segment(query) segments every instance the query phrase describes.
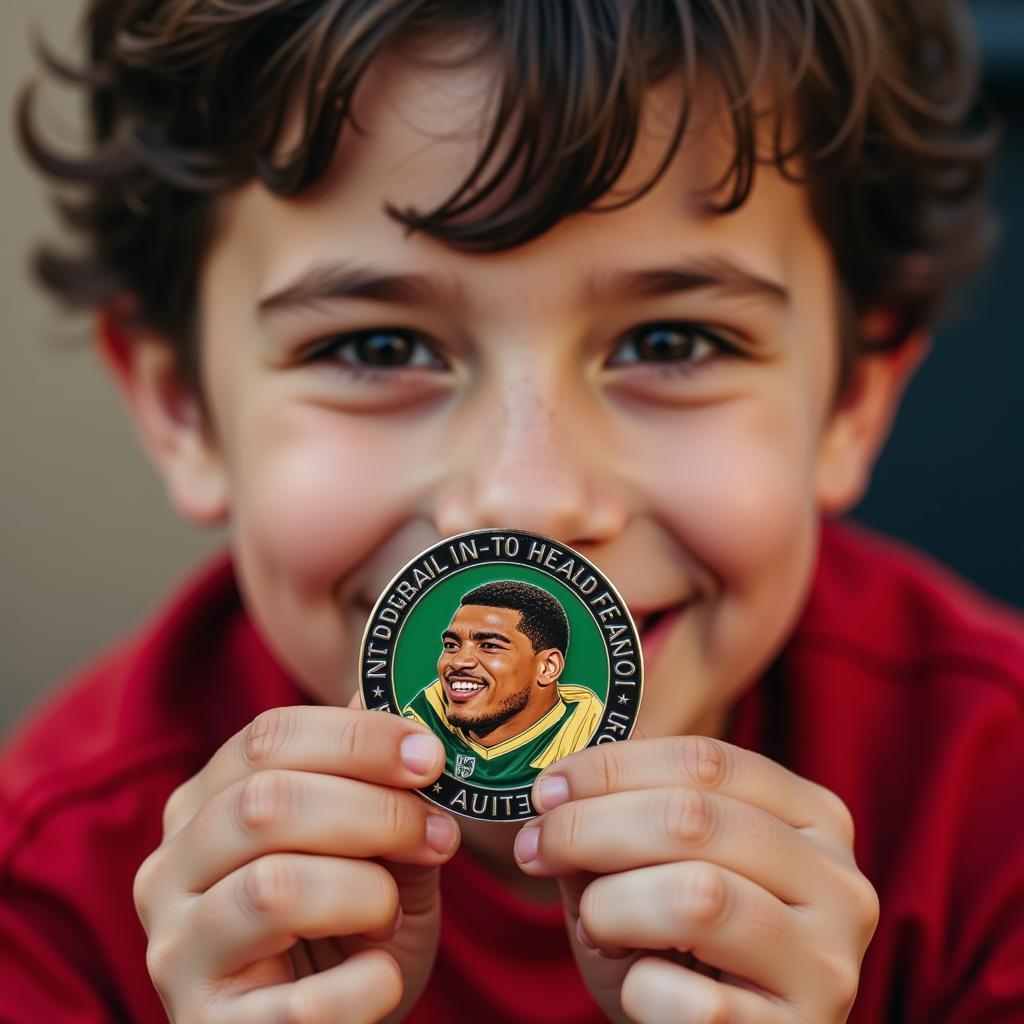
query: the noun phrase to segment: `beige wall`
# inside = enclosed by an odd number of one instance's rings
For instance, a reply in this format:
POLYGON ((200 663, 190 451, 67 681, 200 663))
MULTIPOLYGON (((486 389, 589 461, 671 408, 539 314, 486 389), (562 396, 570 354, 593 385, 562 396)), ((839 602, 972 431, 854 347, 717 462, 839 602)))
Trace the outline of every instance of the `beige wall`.
MULTIPOLYGON (((175 521, 156 478, 142 457, 115 394, 88 348, 88 323, 66 317, 28 280, 27 255, 35 239, 59 236, 47 210, 43 186, 25 164, 12 140, 12 99, 32 67, 28 49, 29 25, 42 24, 50 38, 64 44, 80 5, 76 0, 5 0, 0 43, 0 82, 6 145, 0 146, 0 221, 4 239, 0 254, 0 307, 4 310, 0 368, 0 472, 2 476, 0 591, 0 736, 64 675, 144 618, 171 586, 218 538, 195 531, 175 521)), ((47 123, 72 140, 69 101, 49 90, 47 123)))

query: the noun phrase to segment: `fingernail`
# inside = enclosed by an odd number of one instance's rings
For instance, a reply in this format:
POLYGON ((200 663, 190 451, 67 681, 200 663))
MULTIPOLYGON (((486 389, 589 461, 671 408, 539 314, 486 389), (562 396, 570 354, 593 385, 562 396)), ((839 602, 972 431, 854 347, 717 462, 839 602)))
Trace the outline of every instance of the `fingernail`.
POLYGON ((425 774, 434 766, 437 760, 439 742, 434 736, 418 733, 406 735, 402 740, 400 746, 400 758, 404 767, 417 774, 425 774))
POLYGON ((390 939, 397 935, 401 928, 403 923, 404 915, 402 908, 399 906, 390 939))
POLYGON ((558 775, 543 776, 539 781, 537 792, 541 809, 547 811, 567 802, 569 798, 569 786, 566 778, 558 775))
POLYGON ((456 835, 455 826, 451 819, 446 816, 438 814, 428 814, 426 824, 426 841, 433 850, 443 855, 450 851, 455 841, 456 835))
POLYGON ((576 933, 577 939, 582 945, 591 950, 599 949, 597 944, 590 938, 583 925, 582 920, 578 918, 576 924, 576 933))
POLYGON ((520 863, 528 863, 536 858, 539 842, 539 828, 535 826, 527 826, 520 831, 515 839, 514 852, 516 860, 520 863))

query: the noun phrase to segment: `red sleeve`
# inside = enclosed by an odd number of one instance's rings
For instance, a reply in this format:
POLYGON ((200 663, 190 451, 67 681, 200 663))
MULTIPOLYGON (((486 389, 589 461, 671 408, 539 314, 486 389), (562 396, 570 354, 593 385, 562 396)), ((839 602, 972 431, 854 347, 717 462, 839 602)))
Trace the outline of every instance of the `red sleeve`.
POLYGON ((124 1010, 104 992, 100 979, 108 976, 96 952, 97 945, 89 940, 83 923, 50 896, 7 881, 0 889, 0 1019, 6 1024, 108 1024, 112 1020, 125 1019, 124 1010))
POLYGON ((979 751, 977 770, 967 775, 961 798, 965 809, 953 847, 957 867, 950 903, 948 976, 935 1007, 938 1019, 949 1024, 1020 1024, 1024 1019, 1024 731, 1021 708, 1015 706, 991 726, 984 749, 979 751))
POLYGON ((913 552, 845 528, 826 530, 812 598, 778 668, 740 703, 752 723, 738 739, 840 795, 856 821, 855 851, 858 865, 875 886, 882 907, 878 928, 865 956, 852 1024, 1024 1024, 1024 618, 997 605, 913 552))
POLYGON ((5 1024, 96 1024, 122 1021, 137 1024, 166 1024, 166 1015, 146 969, 146 937, 135 910, 132 892, 136 869, 160 840, 159 811, 180 773, 167 766, 138 766, 129 785, 122 780, 65 790, 31 812, 19 815, 29 802, 28 797, 9 811, 0 832, 6 843, 0 858, 0 1020, 5 1024))

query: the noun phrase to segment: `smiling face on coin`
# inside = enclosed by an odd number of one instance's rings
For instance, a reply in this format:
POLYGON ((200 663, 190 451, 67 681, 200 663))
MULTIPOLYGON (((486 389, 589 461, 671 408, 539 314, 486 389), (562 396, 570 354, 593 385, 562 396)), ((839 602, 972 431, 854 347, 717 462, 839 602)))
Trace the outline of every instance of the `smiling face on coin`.
POLYGON ((527 727, 552 708, 558 699, 557 680, 564 657, 557 649, 535 651, 533 642, 519 628, 524 613, 514 609, 469 604, 459 607, 442 637, 443 648, 438 661, 438 677, 442 681, 448 702, 447 717, 450 724, 463 729, 484 745, 495 731, 504 726, 517 732, 527 727))
POLYGON ((372 711, 400 714, 430 729, 445 748, 445 769, 436 784, 420 791, 427 799, 461 815, 491 821, 523 820, 536 814, 529 791, 539 772, 589 745, 628 740, 642 702, 643 666, 639 638, 626 604, 609 579, 586 557, 540 534, 517 530, 482 530, 451 536, 414 556, 380 593, 366 627, 359 661, 363 702, 372 711))

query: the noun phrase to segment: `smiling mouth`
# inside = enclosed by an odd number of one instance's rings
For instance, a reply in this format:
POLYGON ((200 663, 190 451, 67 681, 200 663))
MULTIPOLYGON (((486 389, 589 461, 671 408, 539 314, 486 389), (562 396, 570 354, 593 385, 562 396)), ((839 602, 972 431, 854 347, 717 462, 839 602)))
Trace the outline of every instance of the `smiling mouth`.
POLYGON ((669 634, 692 603, 692 599, 686 599, 675 605, 638 617, 637 625, 646 668, 650 668, 656 658, 669 634))
POLYGON ((450 676, 445 678, 445 684, 449 697, 457 703, 464 703, 483 691, 487 688, 487 684, 475 678, 460 676, 450 676))

